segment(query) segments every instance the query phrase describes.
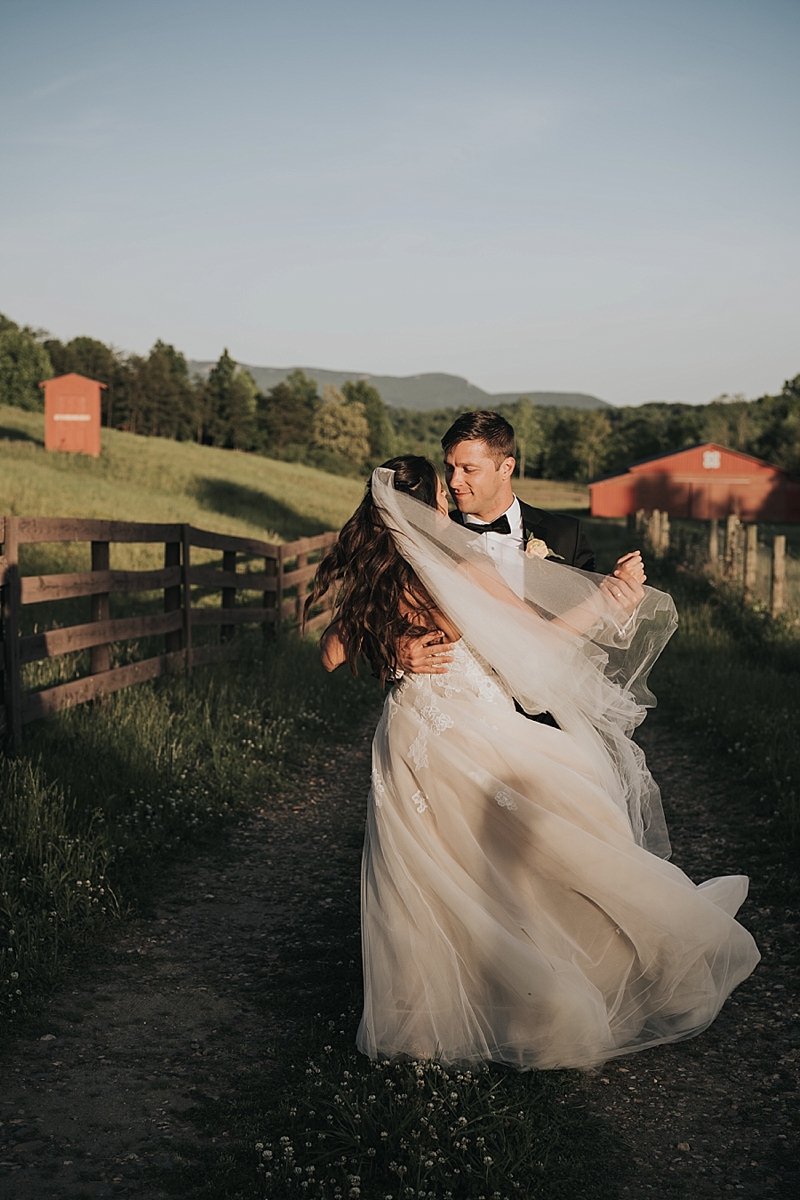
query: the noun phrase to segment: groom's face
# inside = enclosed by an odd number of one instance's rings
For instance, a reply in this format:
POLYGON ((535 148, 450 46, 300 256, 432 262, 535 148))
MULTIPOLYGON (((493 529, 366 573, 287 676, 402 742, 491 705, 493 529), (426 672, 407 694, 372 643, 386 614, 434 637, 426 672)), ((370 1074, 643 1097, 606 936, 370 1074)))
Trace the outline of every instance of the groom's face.
POLYGON ((515 463, 514 458, 507 458, 498 464, 492 456, 485 442, 474 440, 466 440, 458 443, 449 449, 445 457, 445 471, 447 484, 454 501, 460 512, 487 522, 494 520, 509 508, 513 500, 511 477, 515 463))

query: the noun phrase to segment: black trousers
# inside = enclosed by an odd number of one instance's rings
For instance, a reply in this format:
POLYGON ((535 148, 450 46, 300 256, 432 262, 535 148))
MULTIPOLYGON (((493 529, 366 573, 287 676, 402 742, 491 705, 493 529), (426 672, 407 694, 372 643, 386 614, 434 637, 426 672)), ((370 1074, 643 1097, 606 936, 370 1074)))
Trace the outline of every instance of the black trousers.
POLYGON ((547 712, 533 715, 526 713, 516 700, 514 701, 516 710, 530 720, 534 721, 556 728, 560 729, 560 727, 552 715, 547 712))

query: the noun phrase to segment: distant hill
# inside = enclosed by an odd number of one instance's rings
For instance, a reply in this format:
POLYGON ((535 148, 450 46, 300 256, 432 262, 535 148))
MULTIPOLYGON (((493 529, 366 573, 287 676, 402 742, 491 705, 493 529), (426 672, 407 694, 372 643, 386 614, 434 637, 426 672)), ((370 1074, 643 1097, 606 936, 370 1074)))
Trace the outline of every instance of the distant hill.
MULTIPOLYGON (((338 371, 308 367, 300 368, 321 387, 330 382, 338 387, 348 380, 366 379, 377 388, 385 404, 394 407, 422 411, 456 408, 466 410, 489 408, 502 403, 514 403, 525 395, 536 405, 588 409, 615 407, 595 396, 578 393, 544 392, 520 390, 511 393, 489 394, 461 377, 443 373, 429 373, 405 377, 374 375, 357 371, 338 371)), ((293 368, 279 368, 252 366, 242 363, 242 367, 251 373, 261 391, 265 391, 285 379, 293 368)), ((190 360, 188 364, 192 373, 206 377, 214 362, 190 360)))

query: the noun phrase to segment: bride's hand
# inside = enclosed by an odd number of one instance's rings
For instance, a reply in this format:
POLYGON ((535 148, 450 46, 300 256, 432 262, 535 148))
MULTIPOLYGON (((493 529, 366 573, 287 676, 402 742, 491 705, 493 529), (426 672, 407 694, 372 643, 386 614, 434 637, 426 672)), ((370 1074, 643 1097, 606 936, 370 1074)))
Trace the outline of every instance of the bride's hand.
POLYGON ((398 655, 398 664, 403 673, 426 674, 438 674, 447 672, 449 663, 453 661, 453 643, 442 640, 445 636, 439 631, 434 631, 415 638, 405 637, 400 643, 398 655))
POLYGON ((600 590, 613 609, 617 608, 627 615, 633 612, 644 597, 644 589, 641 583, 628 577, 623 577, 618 576, 606 576, 600 586, 600 590))

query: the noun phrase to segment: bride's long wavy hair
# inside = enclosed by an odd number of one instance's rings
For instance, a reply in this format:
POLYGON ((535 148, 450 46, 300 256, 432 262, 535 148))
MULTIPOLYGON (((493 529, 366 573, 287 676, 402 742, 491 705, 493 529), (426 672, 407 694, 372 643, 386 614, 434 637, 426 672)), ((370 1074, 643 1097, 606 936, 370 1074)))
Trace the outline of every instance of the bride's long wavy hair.
MULTIPOLYGON (((398 644, 403 636, 416 636, 436 628, 431 613, 435 607, 411 567, 401 556, 373 501, 369 482, 365 495, 355 512, 342 529, 336 543, 319 564, 312 589, 305 603, 304 622, 312 605, 332 589, 336 589, 334 608, 348 663, 355 675, 359 657, 366 658, 382 685, 398 668, 398 644)), ((436 508, 439 482, 435 465, 422 456, 404 455, 389 460, 381 466, 395 471, 394 486, 430 506, 436 508)))

